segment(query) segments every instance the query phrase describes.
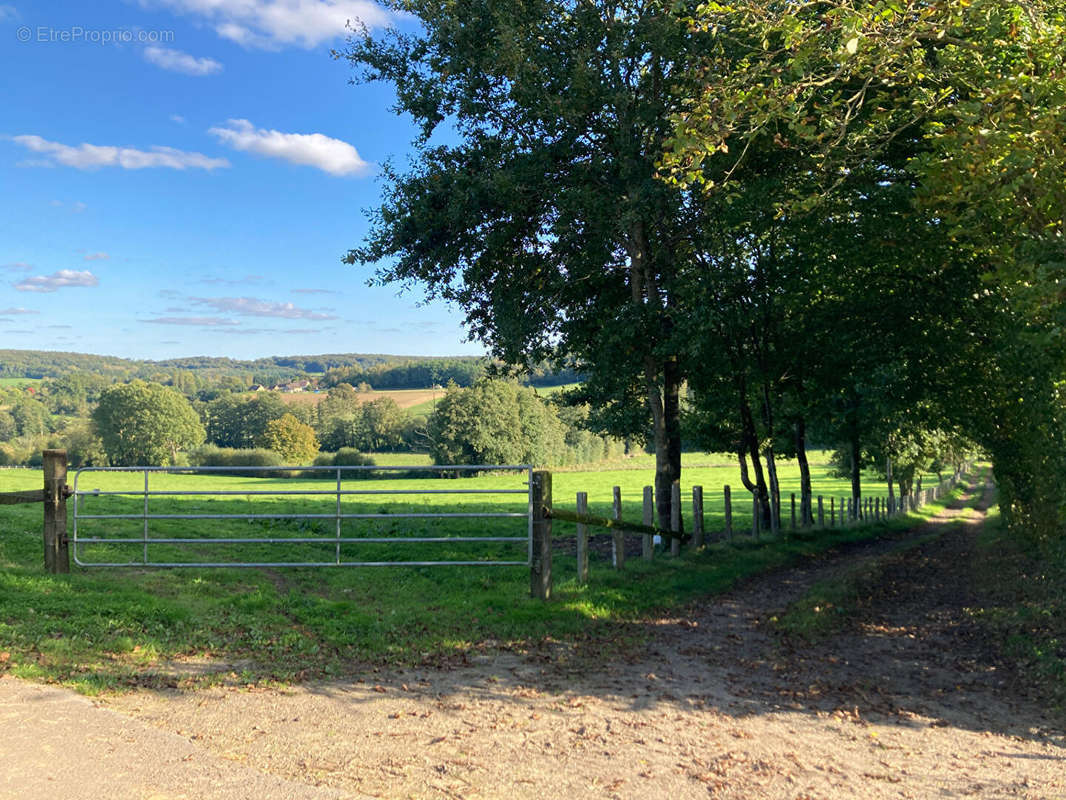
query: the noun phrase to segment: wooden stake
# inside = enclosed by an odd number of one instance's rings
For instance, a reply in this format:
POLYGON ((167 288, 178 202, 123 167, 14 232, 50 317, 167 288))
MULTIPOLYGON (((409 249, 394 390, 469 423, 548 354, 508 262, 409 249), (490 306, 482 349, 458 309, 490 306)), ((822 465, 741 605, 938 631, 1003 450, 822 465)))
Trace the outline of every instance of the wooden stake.
MULTIPOLYGON (((679 534, 681 530, 681 494, 679 481, 674 480, 671 486, 671 530, 679 534)), ((672 538, 670 547, 671 555, 677 557, 680 553, 680 538, 672 538)))
POLYGON ((45 571, 49 573, 70 573, 67 531, 66 487, 67 469, 67 454, 65 450, 43 450, 43 460, 44 484, 43 490, 44 506, 44 526, 43 530, 45 571))
POLYGON ((731 490, 729 485, 723 486, 725 524, 725 538, 731 541, 733 537, 732 518, 731 495, 731 490))
POLYGON ((693 523, 694 545, 697 549, 704 545, 705 533, 704 505, 703 494, 703 487, 698 485, 693 487, 692 493, 693 511, 693 523))
MULTIPOLYGON (((618 531, 612 533, 612 561, 613 565, 616 570, 622 570, 625 562, 625 537, 623 531, 618 531)), ((621 492, 620 487, 616 486, 613 489, 613 515, 615 520, 622 520, 621 492)))
MULTIPOLYGON (((588 531, 588 525, 577 523, 576 532, 577 583, 587 585, 589 572, 588 531)), ((577 513, 588 513, 588 496, 586 492, 578 492, 576 496, 577 513)))
POLYGON ((533 471, 532 476, 532 493, 533 508, 531 576, 531 596, 546 601, 550 599, 552 591, 552 553, 551 549, 552 529, 552 518, 545 513, 552 506, 552 474, 547 471, 533 471))
MULTIPOLYGON (((654 525, 654 489, 650 486, 645 486, 643 492, 643 524, 650 526, 654 525)), ((654 543, 652 535, 646 534, 642 536, 642 556, 644 560, 653 560, 654 556, 654 543)))

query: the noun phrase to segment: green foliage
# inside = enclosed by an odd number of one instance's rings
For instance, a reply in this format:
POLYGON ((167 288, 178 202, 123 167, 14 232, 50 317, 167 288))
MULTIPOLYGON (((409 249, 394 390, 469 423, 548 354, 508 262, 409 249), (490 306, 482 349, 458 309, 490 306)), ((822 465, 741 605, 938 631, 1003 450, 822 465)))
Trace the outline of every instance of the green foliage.
POLYGON ((342 447, 334 453, 322 453, 314 459, 314 466, 375 466, 375 459, 350 447, 342 447))
POLYGON ((280 418, 290 411, 278 395, 272 392, 260 392, 252 395, 225 395, 208 403, 205 409, 205 424, 208 440, 221 447, 248 448, 258 446, 267 428, 269 422, 280 418))
POLYGON ((399 448, 403 441, 403 433, 407 417, 393 398, 383 397, 363 404, 361 409, 363 445, 362 449, 374 451, 386 451, 399 448))
POLYGON ((436 464, 530 464, 545 465, 553 463, 564 447, 564 429, 551 408, 540 401, 532 390, 507 381, 484 378, 469 388, 451 387, 438 404, 428 423, 428 433, 432 444, 431 451, 436 464))
POLYGON ((69 466, 73 468, 78 468, 86 466, 109 466, 109 459, 102 440, 88 421, 79 420, 62 430, 59 446, 67 451, 67 458, 69 466))
MULTIPOLYGON (((283 462, 280 454, 272 450, 264 448, 249 448, 245 449, 227 448, 222 448, 212 444, 205 444, 188 453, 190 464, 194 466, 209 466, 232 467, 242 466, 261 467, 281 466, 283 462)), ((247 473, 252 476, 258 473, 247 473)))
POLYGON ((268 421, 263 432, 257 443, 261 446, 278 453, 286 464, 309 464, 318 452, 319 444, 313 428, 301 422, 291 414, 287 413, 279 418, 268 421))
POLYGON ((99 403, 92 416, 95 428, 113 465, 164 465, 173 464, 178 452, 203 443, 205 436, 204 429, 188 401, 173 389, 137 380, 130 383, 112 386, 102 392, 99 403))
MULTIPOLYGON (((1060 298, 1066 272, 1066 88, 1066 5, 1060 0, 950 0, 933 4, 920 0, 847 0, 832 4, 739 0, 698 5, 690 20, 693 30, 708 34, 707 46, 688 70, 693 91, 684 110, 676 115, 674 137, 662 166, 678 186, 702 185, 727 204, 742 200, 769 160, 793 165, 772 183, 774 217, 787 222, 815 214, 815 234, 832 243, 818 219, 831 216, 857 175, 885 176, 856 198, 874 197, 895 180, 903 190, 895 215, 879 212, 870 219, 890 235, 841 264, 861 265, 863 251, 875 267, 869 276, 908 280, 890 261, 895 257, 923 288, 904 294, 908 318, 869 329, 899 332, 877 364, 866 359, 867 349, 839 341, 834 345, 862 368, 850 387, 841 384, 837 404, 825 421, 833 439, 858 439, 844 428, 888 439, 887 422, 903 413, 922 414, 921 426, 951 430, 960 425, 992 454, 1003 493, 1004 518, 1010 528, 1048 544, 1066 534, 1066 489, 1060 478, 1066 468, 1066 429, 1058 387, 1066 375, 1066 308, 1060 298), (913 309, 935 285, 949 290, 924 313, 913 309), (965 371, 932 369, 938 347, 965 371), (921 278, 930 266, 949 280, 921 278), (905 378, 878 387, 883 375, 905 378)), ((868 280, 851 281, 888 315, 899 308, 893 297, 868 280)), ((821 284, 806 296, 821 305, 821 284)), ((858 317, 850 306, 836 320, 858 317)), ((828 316, 823 331, 841 330, 828 316)), ((816 373, 815 387, 833 386, 816 373)))

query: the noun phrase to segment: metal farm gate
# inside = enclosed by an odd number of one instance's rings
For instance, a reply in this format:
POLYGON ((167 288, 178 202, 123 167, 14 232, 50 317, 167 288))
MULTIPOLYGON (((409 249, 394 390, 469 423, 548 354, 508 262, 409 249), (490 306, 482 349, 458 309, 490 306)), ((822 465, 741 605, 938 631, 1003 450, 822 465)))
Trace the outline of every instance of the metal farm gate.
MULTIPOLYGON (((72 553, 76 564, 87 567, 237 567, 504 566, 529 566, 532 562, 533 505, 532 468, 528 465, 464 465, 456 466, 202 467, 85 467, 74 473, 72 553), (443 521, 459 519, 526 519, 523 535, 358 535, 358 522, 406 520, 443 521), (365 545, 384 545, 391 549, 417 545, 457 546, 498 545, 515 546, 526 543, 524 560, 485 558, 426 560, 361 560, 344 554, 365 545), (525 495, 523 505, 503 511, 412 512, 410 500, 439 495, 525 495), (215 498, 246 498, 249 503, 307 498, 322 505, 322 510, 305 511, 257 509, 249 513, 234 513, 231 508, 182 512, 174 508, 180 498, 197 498, 210 504, 215 498), (152 488, 152 476, 238 476, 262 481, 284 473, 295 475, 273 481, 271 486, 152 488), (282 560, 201 560, 174 557, 183 551, 201 552, 222 546, 228 549, 252 546, 257 555, 277 549, 282 560), (514 488, 468 488, 459 473, 498 473, 525 476, 524 489, 516 479, 514 488), (428 473, 436 479, 418 478, 430 487, 370 488, 389 472, 407 480, 412 473, 428 473), (388 500, 391 496, 408 502, 395 513, 350 509, 354 500, 388 500), (232 531, 234 522, 246 521, 256 527, 252 535, 203 535, 212 520, 232 531), (118 483, 122 488, 106 490, 81 488, 90 474, 124 473, 129 477, 102 479, 101 483, 118 483), (283 556, 297 545, 313 545, 315 555, 328 553, 328 557, 287 560, 283 556), (295 535, 261 535, 260 529, 287 522, 295 524, 295 535), (330 481, 329 488, 283 488, 299 480, 330 481), (96 555, 128 551, 132 558, 97 560, 96 555), (199 535, 175 535, 172 528, 185 523, 199 535), (122 536, 109 528, 126 526, 122 536), (162 560, 153 556, 162 550, 162 560)), ((173 478, 167 484, 181 483, 173 478)))

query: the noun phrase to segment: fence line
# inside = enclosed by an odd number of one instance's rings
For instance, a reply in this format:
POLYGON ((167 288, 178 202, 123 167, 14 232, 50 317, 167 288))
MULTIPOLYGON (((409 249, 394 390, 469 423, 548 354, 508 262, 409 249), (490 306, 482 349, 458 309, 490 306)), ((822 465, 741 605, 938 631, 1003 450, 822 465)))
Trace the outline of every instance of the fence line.
MULTIPOLYGON (((552 519, 576 523, 578 530, 578 582, 588 582, 589 526, 604 528, 612 533, 612 554, 625 551, 617 542, 626 532, 642 535, 642 556, 647 560, 655 558, 654 537, 670 538, 670 554, 678 556, 681 544, 691 539, 696 547, 703 546, 710 537, 718 541, 734 541, 731 486, 723 485, 724 528, 719 536, 708 537, 705 528, 704 487, 695 484, 691 490, 693 537, 682 533, 681 494, 679 481, 671 486, 671 523, 668 531, 654 525, 654 488, 646 485, 643 490, 643 521, 640 525, 621 520, 621 488, 613 487, 613 519, 588 514, 588 493, 577 492, 575 512, 553 505, 551 491, 551 472, 536 470, 533 474, 534 497, 533 516, 533 549, 541 554, 538 576, 531 584, 533 596, 548 600, 550 593, 552 519)), ((824 495, 812 496, 817 508, 809 519, 801 519, 797 528, 796 497, 792 493, 790 523, 787 530, 780 529, 774 520, 761 520, 761 504, 758 497, 752 496, 752 540, 758 541, 764 531, 776 537, 785 536, 800 529, 846 527, 861 523, 878 522, 916 509, 944 496, 954 488, 962 476, 972 470, 972 464, 966 463, 958 472, 934 486, 896 498, 893 493, 886 497, 868 495, 844 498, 829 497, 828 527, 826 523, 826 499, 824 495)), ((616 569, 622 569, 623 559, 613 554, 611 558, 616 569)))

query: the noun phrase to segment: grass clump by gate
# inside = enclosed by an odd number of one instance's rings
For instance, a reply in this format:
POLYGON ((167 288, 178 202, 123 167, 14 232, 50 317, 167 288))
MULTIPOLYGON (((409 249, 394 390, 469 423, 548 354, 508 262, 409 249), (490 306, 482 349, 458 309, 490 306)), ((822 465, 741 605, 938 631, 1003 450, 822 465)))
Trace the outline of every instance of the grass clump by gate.
MULTIPOLYGON (((507 649, 522 652, 567 643, 602 658, 640 644, 656 616, 733 586, 742 579, 846 543, 877 537, 887 529, 921 521, 917 515, 880 524, 800 532, 786 539, 715 543, 673 559, 660 552, 653 563, 630 557, 623 572, 614 571, 605 559, 593 560, 590 584, 578 585, 574 560, 562 549, 555 551, 555 598, 547 604, 529 598, 529 571, 522 567, 251 568, 146 569, 74 568, 71 575, 43 574, 40 507, 23 505, 6 508, 0 524, 0 670, 36 680, 62 682, 89 693, 133 686, 180 686, 215 681, 296 681, 358 675, 369 667, 461 664, 473 654, 507 649)), ((185 534, 230 537, 240 530, 298 537, 305 533, 295 521, 198 520, 185 534)), ((226 478, 235 496, 220 498, 175 497, 159 499, 159 510, 246 510, 250 502, 238 493, 260 479, 226 478)), ((414 537, 451 530, 459 521, 396 520, 367 521, 366 531, 414 537)), ((479 496, 432 495, 417 502, 439 511, 469 509, 479 496)), ((4 472, 0 490, 40 487, 40 471, 4 472)), ((344 502, 354 508, 388 509, 387 501, 376 495, 344 502)), ((437 555, 418 543, 398 545, 404 558, 437 555)), ((496 525, 525 526, 525 520, 471 520, 491 535, 496 525)), ((105 491, 109 480, 143 481, 143 475, 128 473, 119 477, 93 477, 105 491)), ((331 521, 310 520, 312 534, 330 530, 331 521)), ((367 545, 373 557, 390 556, 385 545, 367 545)), ((574 528, 556 523, 556 536, 563 540, 574 528)), ((478 479, 463 486, 486 486, 505 478, 478 479)), ((374 481, 374 489, 407 483, 374 481)), ((499 502, 526 503, 519 493, 499 502)), ((328 496, 303 503, 336 503, 328 496)), ((141 544, 125 546, 139 557, 141 544)), ((333 545, 313 545, 332 553, 333 545)), ((190 523, 162 521, 172 527, 190 523)), ((120 502, 144 503, 137 497, 120 502)))

